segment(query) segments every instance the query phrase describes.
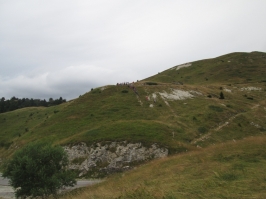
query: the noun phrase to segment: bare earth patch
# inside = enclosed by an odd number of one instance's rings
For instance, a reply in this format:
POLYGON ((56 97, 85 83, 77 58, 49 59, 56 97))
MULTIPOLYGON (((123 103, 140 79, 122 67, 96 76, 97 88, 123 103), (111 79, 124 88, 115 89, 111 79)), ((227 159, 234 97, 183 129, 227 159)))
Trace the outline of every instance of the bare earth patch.
POLYGON ((226 88, 222 90, 226 91, 225 92, 231 93, 232 91, 229 89, 226 88))
POLYGON ((190 93, 197 92, 195 91, 186 91, 175 89, 173 89, 171 93, 166 93, 168 92, 164 91, 158 94, 162 97, 162 98, 166 100, 166 99, 169 100, 182 100, 192 98, 195 96, 190 93))
POLYGON ((170 70, 174 70, 174 69, 178 70, 182 68, 191 66, 193 64, 189 63, 185 63, 185 64, 178 65, 170 69, 170 70))
POLYGON ((262 89, 258 87, 244 87, 239 90, 241 91, 261 91, 262 89))

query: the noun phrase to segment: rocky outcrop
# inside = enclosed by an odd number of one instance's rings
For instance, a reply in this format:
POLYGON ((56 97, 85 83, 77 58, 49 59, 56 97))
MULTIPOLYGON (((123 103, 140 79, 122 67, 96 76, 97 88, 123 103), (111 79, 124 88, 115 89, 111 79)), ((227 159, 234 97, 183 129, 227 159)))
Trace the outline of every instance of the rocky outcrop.
POLYGON ((130 168, 133 165, 137 163, 156 158, 166 157, 168 154, 168 149, 164 148, 160 148, 157 144, 154 144, 149 147, 145 147, 140 143, 128 143, 126 141, 122 142, 111 142, 103 144, 99 143, 91 146, 87 146, 86 143, 80 143, 76 145, 72 146, 65 146, 64 148, 67 153, 69 157, 70 164, 69 169, 78 170, 80 176, 84 175, 91 171, 97 171, 107 173, 126 170, 130 168))

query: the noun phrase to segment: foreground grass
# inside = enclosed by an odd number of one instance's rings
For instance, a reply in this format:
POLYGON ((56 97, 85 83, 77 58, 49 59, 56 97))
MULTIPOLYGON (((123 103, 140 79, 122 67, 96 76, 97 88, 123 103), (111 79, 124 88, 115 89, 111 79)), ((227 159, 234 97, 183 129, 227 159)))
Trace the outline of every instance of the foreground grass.
POLYGON ((126 173, 116 174, 108 178, 103 182, 97 185, 74 191, 60 197, 62 198, 73 199, 87 199, 91 198, 96 199, 104 198, 109 199, 114 198, 118 199, 135 198, 156 199, 163 198, 167 199, 178 198, 179 199, 196 198, 266 198, 266 176, 265 172, 266 164, 266 136, 260 137, 249 138, 235 142, 230 142, 223 144, 209 147, 204 149, 150 162, 126 173))

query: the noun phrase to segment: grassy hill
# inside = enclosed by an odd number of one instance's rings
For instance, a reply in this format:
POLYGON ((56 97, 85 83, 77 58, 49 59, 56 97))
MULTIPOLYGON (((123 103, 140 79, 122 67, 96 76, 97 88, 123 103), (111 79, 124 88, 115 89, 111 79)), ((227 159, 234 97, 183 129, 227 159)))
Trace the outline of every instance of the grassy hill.
POLYGON ((250 53, 233 53, 210 59, 197 61, 173 67, 151 77, 137 82, 132 85, 109 85, 93 89, 78 98, 60 105, 51 107, 27 108, 0 114, 0 161, 10 157, 14 151, 30 142, 37 140, 48 140, 56 144, 64 145, 85 142, 90 145, 96 142, 117 141, 141 142, 145 145, 156 143, 169 149, 170 154, 183 154, 151 162, 125 174, 119 174, 112 176, 105 182, 87 190, 82 190, 63 197, 78 198, 105 198, 251 198, 262 198, 266 196, 265 189, 266 183, 263 169, 266 165, 264 152, 266 136, 266 53, 258 52, 250 53), (221 92, 224 98, 221 100, 221 92))
POLYGON ((221 56, 213 59, 209 59, 192 62, 191 66, 176 70, 176 66, 159 74, 146 79, 148 81, 169 82, 167 83, 183 82, 184 84, 203 85, 207 85, 215 83, 222 84, 240 84, 260 82, 266 82, 265 69, 265 61, 266 55, 262 52, 253 52, 249 53, 233 53, 221 56))

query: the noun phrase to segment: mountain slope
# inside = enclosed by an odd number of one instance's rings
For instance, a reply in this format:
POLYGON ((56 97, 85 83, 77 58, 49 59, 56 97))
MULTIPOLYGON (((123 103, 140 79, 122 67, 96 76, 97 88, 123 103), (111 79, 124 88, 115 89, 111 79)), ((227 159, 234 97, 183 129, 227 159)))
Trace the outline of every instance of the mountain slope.
POLYGON ((221 56, 216 58, 197 61, 190 63, 184 64, 178 67, 178 66, 173 67, 159 74, 146 79, 147 81, 166 82, 170 83, 181 82, 185 84, 207 85, 215 83, 224 84, 233 84, 252 83, 260 81, 266 81, 265 70, 265 63, 266 57, 265 53, 261 52, 252 52, 250 53, 233 53, 221 56), (187 66, 191 64, 191 66, 187 66))
POLYGON ((192 62, 190 66, 184 67, 178 70, 174 67, 144 80, 137 82, 130 86, 126 85, 119 86, 111 85, 94 89, 74 100, 54 107, 44 108, 26 108, 6 113, 0 114, 0 159, 9 156, 13 151, 27 143, 35 140, 44 139, 63 145, 84 142, 90 144, 107 141, 118 141, 141 142, 147 145, 154 143, 167 147, 172 154, 207 146, 217 143, 235 139, 240 139, 250 136, 265 134, 266 125, 265 121, 266 105, 265 97, 266 93, 266 58, 265 53, 257 52, 251 53, 234 53, 211 59, 192 62), (226 99, 219 99, 221 91, 226 99))

